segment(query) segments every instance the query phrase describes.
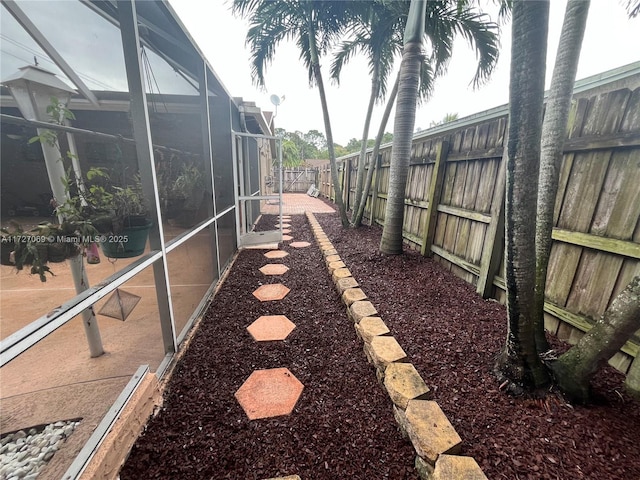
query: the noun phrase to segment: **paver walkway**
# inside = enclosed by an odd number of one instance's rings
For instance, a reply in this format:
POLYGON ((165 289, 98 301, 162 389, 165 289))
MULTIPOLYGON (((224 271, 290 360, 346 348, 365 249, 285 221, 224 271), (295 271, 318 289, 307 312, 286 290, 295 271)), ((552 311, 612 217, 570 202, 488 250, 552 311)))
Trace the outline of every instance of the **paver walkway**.
MULTIPOLYGON (((255 370, 236 392, 235 397, 245 412, 249 420, 256 420, 284 415, 291 415, 304 389, 304 385, 285 367, 271 369, 255 370)), ((282 341, 294 330, 295 324, 284 315, 269 315, 260 317, 246 328, 254 341, 282 341)), ((280 300, 288 294, 290 290, 283 284, 262 285, 252 293, 259 301, 280 300)), ((289 269, 285 264, 267 264, 259 269, 264 275, 284 275, 289 269)), ((265 257, 269 259, 282 258, 287 253, 279 250, 273 250, 265 253, 265 257)), ((289 245, 299 248, 310 246, 310 242, 294 242, 289 245)), ((282 216, 283 221, 282 227, 287 227, 287 232, 291 233, 291 225, 283 222, 290 220, 290 216, 282 216)), ((294 240, 291 235, 283 235, 283 241, 294 240)), ((301 479, 297 475, 284 478, 301 479)), ((273 307, 277 311, 277 302, 273 307)), ((280 228, 280 223, 275 225, 280 228)))
MULTIPOLYGON (((259 419, 291 414, 304 388, 303 384, 285 367, 254 371, 250 376, 235 393, 236 398, 250 420, 259 419)), ((262 316, 249 325, 247 329, 254 341, 283 341, 295 327, 294 323, 289 320, 285 315, 275 315, 262 316)), ((282 300, 291 290, 282 283, 263 285, 251 293, 261 302, 282 300)), ((282 275, 290 269, 285 264, 267 264, 259 269, 265 275, 282 275)), ((278 250, 271 250, 263 255, 268 259, 282 258, 288 254, 284 251, 278 250)), ((310 242, 294 242, 289 245, 299 248, 310 246, 310 242)), ((283 220, 290 220, 290 216, 283 216, 283 220)), ((290 229, 290 224, 282 224, 290 229)), ((277 302, 273 309, 277 312, 277 302)), ((280 223, 275 225, 280 228, 280 223)), ((288 241, 293 238, 289 236, 288 241)))

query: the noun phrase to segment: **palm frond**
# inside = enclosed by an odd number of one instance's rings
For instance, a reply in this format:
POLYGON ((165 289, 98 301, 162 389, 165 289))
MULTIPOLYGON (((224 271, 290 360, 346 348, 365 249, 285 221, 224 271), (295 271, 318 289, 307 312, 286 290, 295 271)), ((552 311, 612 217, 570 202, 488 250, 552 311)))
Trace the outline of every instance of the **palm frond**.
POLYGON ((339 84, 339 78, 344 66, 351 58, 353 56, 363 49, 362 38, 358 36, 357 38, 341 42, 338 46, 338 51, 334 54, 331 66, 331 77, 335 82, 339 84))
POLYGON ((627 0, 627 3, 626 8, 629 18, 634 18, 640 14, 640 0, 627 0))

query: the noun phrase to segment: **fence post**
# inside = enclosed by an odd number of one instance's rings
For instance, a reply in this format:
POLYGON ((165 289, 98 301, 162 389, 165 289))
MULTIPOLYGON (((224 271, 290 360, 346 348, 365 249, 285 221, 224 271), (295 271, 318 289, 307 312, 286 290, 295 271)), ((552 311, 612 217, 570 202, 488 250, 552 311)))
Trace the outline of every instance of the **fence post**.
POLYGON ((500 255, 502 248, 504 237, 504 199, 506 184, 506 165, 507 161, 505 148, 502 158, 496 181, 495 192, 491 208, 491 220, 485 238, 481 260, 479 276, 477 283, 476 292, 484 298, 490 297, 494 278, 500 265, 500 255))
POLYGON ((437 220, 437 207, 441 197, 442 187, 445 170, 446 159, 449 151, 449 142, 443 139, 437 147, 436 152, 436 158, 431 177, 428 201, 428 210, 424 227, 424 235, 421 248, 421 255, 431 257, 431 246, 433 242, 437 220))
POLYGON ((376 161, 375 171, 374 173, 375 177, 373 189, 372 194, 371 206, 371 210, 369 220, 369 226, 371 226, 375 223, 376 201, 378 201, 378 193, 380 180, 380 176, 382 165, 382 153, 378 153, 376 161))
POLYGON ((345 205, 347 210, 351 209, 350 208, 350 200, 351 194, 350 190, 352 169, 351 160, 352 159, 348 159, 345 165, 346 173, 343 191, 345 205))

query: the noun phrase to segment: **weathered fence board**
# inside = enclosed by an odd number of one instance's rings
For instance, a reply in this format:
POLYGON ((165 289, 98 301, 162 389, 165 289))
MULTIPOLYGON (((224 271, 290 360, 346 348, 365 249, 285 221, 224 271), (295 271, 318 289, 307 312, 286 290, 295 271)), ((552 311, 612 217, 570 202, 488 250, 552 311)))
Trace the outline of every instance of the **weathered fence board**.
MULTIPOLYGON (((282 191, 289 193, 296 192, 300 193, 308 191, 311 185, 316 185, 316 188, 320 182, 319 170, 316 168, 309 168, 299 167, 297 168, 283 168, 282 175, 283 183, 283 187, 282 191)), ((276 169, 274 171, 272 177, 275 181, 275 191, 278 190, 279 175, 276 169)))
MULTIPOLYGON (((571 110, 554 214, 554 228, 546 291, 545 326, 553 333, 573 343, 593 324, 616 296, 640 270, 640 62, 628 67, 623 76, 619 72, 584 81, 578 85, 571 110)), ((416 248, 477 287, 480 294, 505 302, 503 225, 504 171, 503 155, 507 133, 507 108, 502 107, 420 133, 413 141, 405 204, 404 237, 409 247, 416 248), (446 153, 438 164, 438 147, 447 143, 446 153)), ((365 212, 371 223, 383 224, 388 188, 391 145, 386 145, 380 151, 381 163, 375 177, 375 187, 365 212)), ((640 348, 640 331, 610 362, 624 372, 640 348)), ((357 154, 341 159, 347 172, 357 168, 357 154)), ((321 173, 322 178, 328 178, 328 168, 321 173)))

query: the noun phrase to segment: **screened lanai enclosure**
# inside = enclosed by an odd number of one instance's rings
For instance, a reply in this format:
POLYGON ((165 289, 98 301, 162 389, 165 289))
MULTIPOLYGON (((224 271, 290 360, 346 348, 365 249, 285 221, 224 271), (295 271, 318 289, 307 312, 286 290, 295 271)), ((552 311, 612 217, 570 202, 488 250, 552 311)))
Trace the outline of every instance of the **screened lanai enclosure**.
POLYGON ((148 370, 162 378, 194 323, 203 312, 238 249, 246 245, 281 240, 281 230, 258 233, 252 230, 265 206, 281 213, 281 194, 265 187, 279 158, 279 141, 274 135, 271 114, 231 95, 166 1, 22 1, 2 0, 1 185, 2 261, 0 374, 2 378, 1 433, 72 419, 81 419, 63 449, 52 458, 45 478, 78 478, 127 400, 144 383, 148 370), (77 213, 91 208, 98 195, 112 203, 108 228, 84 231, 60 229, 77 213), (116 221, 121 198, 127 207, 139 200, 120 224, 116 221), (30 260, 20 256, 26 243, 33 249, 30 260), (45 281, 29 271, 39 263, 45 281), (131 244, 141 236, 141 246, 136 251, 131 244), (15 267, 20 258, 26 262, 21 272, 15 267), (66 244, 66 255, 59 256, 60 244, 66 244), (140 223, 130 223, 135 214, 140 223))

